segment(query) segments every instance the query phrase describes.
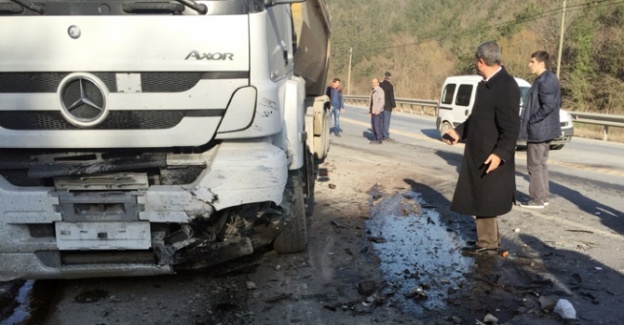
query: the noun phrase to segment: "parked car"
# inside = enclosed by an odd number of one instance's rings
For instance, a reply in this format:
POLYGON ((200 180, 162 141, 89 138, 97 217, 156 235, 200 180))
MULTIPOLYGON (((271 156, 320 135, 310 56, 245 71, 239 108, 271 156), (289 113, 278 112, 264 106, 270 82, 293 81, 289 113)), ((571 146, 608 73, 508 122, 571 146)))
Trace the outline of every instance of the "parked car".
MULTIPOLYGON (((483 78, 477 75, 447 76, 442 88, 439 105, 436 110, 436 128, 442 133, 447 130, 455 127, 466 120, 471 113, 475 98, 477 85, 483 78)), ((574 131, 572 117, 567 111, 560 109, 561 135, 551 142, 551 150, 558 150, 571 141, 574 131)), ((524 99, 532 84, 521 78, 515 78, 520 90, 520 108, 522 111, 524 104, 524 99)), ((517 146, 526 146, 526 142, 522 141, 518 141, 517 146)))

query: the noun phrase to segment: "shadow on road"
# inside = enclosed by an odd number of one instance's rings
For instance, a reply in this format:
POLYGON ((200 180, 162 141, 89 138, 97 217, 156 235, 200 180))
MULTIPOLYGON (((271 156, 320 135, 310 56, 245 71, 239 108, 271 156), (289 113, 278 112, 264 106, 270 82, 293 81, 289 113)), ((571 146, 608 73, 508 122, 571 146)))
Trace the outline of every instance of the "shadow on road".
MULTIPOLYGON (((480 255, 464 258, 475 261, 466 268, 458 268, 460 279, 450 277, 451 286, 440 294, 445 297, 446 305, 444 309, 426 309, 425 316, 440 315, 454 315, 465 321, 483 320, 486 314, 492 314, 505 324, 540 325, 561 324, 563 318, 552 310, 559 299, 567 299, 576 310, 577 320, 564 321, 565 324, 617 324, 624 316, 624 309, 619 307, 624 301, 624 290, 621 285, 624 276, 617 271, 590 257, 591 251, 577 251, 557 247, 558 243, 546 242, 534 236, 523 234, 516 239, 504 238, 502 246, 509 254, 480 255)), ((404 227, 406 232, 421 229, 421 242, 406 242, 402 244, 416 250, 424 250, 419 246, 428 245, 431 252, 420 258, 432 258, 433 263, 439 259, 439 255, 454 255, 461 243, 441 245, 439 240, 427 240, 437 227, 441 226, 465 239, 475 239, 473 218, 456 214, 449 210, 450 201, 430 186, 408 179, 403 179, 410 188, 409 193, 419 193, 426 203, 422 205, 422 211, 433 207, 439 214, 438 225, 431 223, 424 227, 418 223, 404 227)), ((443 286, 448 280, 444 269, 438 268, 437 274, 432 274, 425 268, 419 269, 420 264, 414 263, 412 267, 407 268, 404 273, 408 275, 419 274, 421 282, 432 283, 432 287, 443 286)), ((415 303, 427 307, 425 301, 415 303)), ((582 239, 576 236, 572 241, 582 239)))
POLYGON ((428 137, 435 140, 440 140, 441 139, 440 135, 440 131, 434 128, 435 129, 423 129, 421 130, 422 134, 423 134, 428 137))
POLYGON ((448 165, 455 167, 455 168, 458 174, 461 167, 463 156, 462 154, 458 154, 440 150, 435 150, 435 154, 446 161, 448 165))
MULTIPOLYGON (((563 185, 552 180, 554 175, 559 175, 558 173, 551 173, 550 188, 550 193, 565 199, 577 206, 582 211, 600 218, 602 224, 619 233, 624 235, 624 221, 623 223, 624 212, 595 200, 585 195, 579 191, 563 185)), ((592 186, 603 188, 613 188, 614 191, 624 193, 624 187, 597 181, 592 181, 592 186)), ((567 175, 560 175, 562 177, 570 178, 573 182, 581 183, 586 182, 584 179, 567 175)), ((528 193, 518 191, 520 201, 526 201, 529 197, 528 193)), ((527 174, 516 171, 516 176, 520 177, 528 182, 528 176, 527 174)))

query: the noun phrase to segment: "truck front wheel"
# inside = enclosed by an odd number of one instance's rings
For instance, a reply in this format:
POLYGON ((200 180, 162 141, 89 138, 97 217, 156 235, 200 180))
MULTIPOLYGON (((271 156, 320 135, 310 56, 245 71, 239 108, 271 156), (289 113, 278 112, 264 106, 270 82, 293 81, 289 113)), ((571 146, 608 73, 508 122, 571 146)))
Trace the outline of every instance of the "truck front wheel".
POLYGON ((286 199, 291 200, 290 214, 288 222, 274 241, 273 246, 278 253, 293 253, 305 250, 307 246, 307 236, 306 211, 304 197, 303 182, 299 172, 295 172, 289 175, 288 190, 291 194, 286 199))

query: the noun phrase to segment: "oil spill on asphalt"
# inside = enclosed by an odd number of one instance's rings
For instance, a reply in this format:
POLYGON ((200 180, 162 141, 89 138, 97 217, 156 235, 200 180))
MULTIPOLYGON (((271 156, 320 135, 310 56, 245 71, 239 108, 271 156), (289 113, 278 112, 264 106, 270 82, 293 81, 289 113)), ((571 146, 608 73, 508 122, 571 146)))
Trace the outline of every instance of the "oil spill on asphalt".
POLYGON ((31 298, 33 291, 34 280, 26 280, 21 286, 18 290, 17 294, 15 297, 14 308, 12 313, 9 317, 2 321, 4 325, 5 324, 22 324, 31 318, 31 298))
POLYGON ((461 255, 459 248, 464 245, 464 241, 456 234, 458 230, 452 229, 441 221, 439 213, 433 209, 423 208, 426 204, 419 193, 410 191, 385 197, 376 188, 371 191, 371 218, 366 224, 370 236, 381 237, 385 242, 373 243, 373 250, 379 258, 383 281, 397 290, 389 299, 390 303, 401 307, 404 311, 419 314, 427 311, 445 309, 449 295, 460 291, 465 281, 464 273, 469 272, 474 264, 474 260, 461 255))
POLYGON ((0 306, 0 324, 22 325, 37 324, 42 324, 46 316, 46 314, 53 300, 54 294, 58 289, 58 281, 34 280, 17 280, 0 283, 0 289, 9 290, 3 293, 0 306))

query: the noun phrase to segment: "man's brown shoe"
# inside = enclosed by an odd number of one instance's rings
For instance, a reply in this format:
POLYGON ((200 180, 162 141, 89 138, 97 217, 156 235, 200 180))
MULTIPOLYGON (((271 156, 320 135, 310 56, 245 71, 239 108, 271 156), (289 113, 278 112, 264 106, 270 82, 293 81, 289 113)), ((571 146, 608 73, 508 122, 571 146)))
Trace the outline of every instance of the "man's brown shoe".
POLYGON ((469 245, 471 246, 462 247, 461 250, 462 253, 475 255, 480 254, 495 254, 498 250, 498 248, 488 248, 480 247, 476 245, 469 245))

